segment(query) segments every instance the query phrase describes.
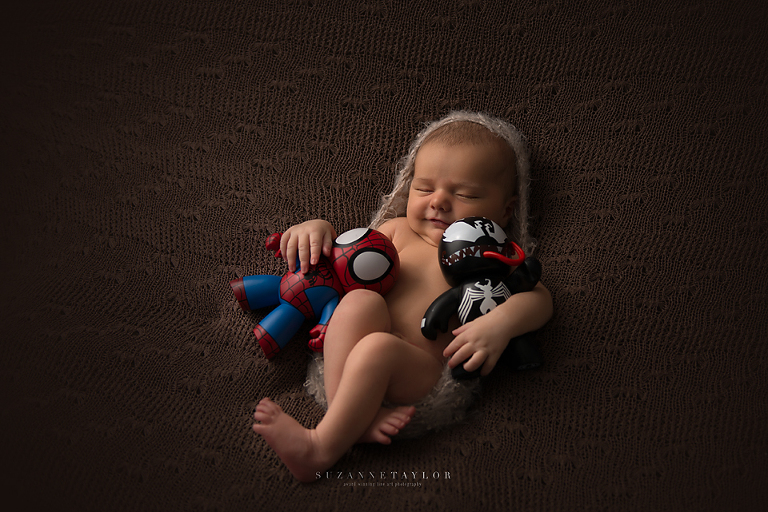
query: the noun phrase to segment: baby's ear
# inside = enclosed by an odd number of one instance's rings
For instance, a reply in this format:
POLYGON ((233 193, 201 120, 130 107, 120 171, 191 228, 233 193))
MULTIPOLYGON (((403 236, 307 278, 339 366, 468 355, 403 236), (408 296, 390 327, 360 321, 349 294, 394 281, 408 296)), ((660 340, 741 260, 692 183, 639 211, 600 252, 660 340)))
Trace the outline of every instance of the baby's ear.
POLYGON ((517 207, 518 197, 517 195, 513 195, 507 202, 505 206, 505 212, 504 223, 505 229, 509 224, 510 220, 514 217, 516 208, 517 207))

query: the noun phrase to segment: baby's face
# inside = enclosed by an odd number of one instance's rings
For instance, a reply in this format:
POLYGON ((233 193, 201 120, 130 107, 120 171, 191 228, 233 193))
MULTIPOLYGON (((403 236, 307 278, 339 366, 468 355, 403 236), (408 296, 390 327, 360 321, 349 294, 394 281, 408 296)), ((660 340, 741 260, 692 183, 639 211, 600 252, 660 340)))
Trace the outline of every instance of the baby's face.
POLYGON ((480 216, 489 218, 502 226, 506 226, 513 213, 516 196, 512 194, 514 180, 509 154, 500 145, 492 143, 478 145, 470 144, 447 145, 437 142, 430 142, 421 147, 416 155, 413 180, 409 194, 406 217, 412 230, 434 245, 438 245, 444 231, 452 222, 467 216, 480 216))

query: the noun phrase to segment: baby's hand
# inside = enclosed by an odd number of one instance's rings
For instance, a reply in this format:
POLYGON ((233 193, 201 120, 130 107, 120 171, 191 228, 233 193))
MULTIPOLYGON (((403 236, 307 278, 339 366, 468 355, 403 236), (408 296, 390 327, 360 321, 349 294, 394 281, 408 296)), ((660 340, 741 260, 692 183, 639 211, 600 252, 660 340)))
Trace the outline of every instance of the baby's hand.
POLYGON ((321 219, 315 219, 290 227, 283 235, 280 242, 281 253, 288 265, 290 272, 296 271, 297 254, 300 262, 300 269, 302 273, 306 273, 310 266, 317 264, 321 255, 330 256, 333 242, 337 236, 331 224, 321 219))
POLYGON ((501 356, 509 341, 508 333, 500 326, 498 322, 494 322, 492 315, 487 314, 467 323, 451 332, 456 337, 446 348, 443 353, 444 357, 449 357, 448 366, 453 368, 466 361, 463 366, 466 372, 471 372, 482 367, 481 376, 487 376, 495 366, 501 356))

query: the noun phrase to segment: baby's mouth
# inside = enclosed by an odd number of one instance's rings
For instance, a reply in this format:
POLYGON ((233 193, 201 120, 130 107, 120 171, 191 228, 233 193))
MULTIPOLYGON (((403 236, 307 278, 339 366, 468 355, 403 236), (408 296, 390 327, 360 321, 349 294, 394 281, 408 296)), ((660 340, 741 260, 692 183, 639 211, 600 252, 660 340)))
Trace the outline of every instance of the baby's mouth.
POLYGON ((436 227, 440 229, 445 229, 451 224, 446 222, 439 219, 434 218, 428 220, 436 227))

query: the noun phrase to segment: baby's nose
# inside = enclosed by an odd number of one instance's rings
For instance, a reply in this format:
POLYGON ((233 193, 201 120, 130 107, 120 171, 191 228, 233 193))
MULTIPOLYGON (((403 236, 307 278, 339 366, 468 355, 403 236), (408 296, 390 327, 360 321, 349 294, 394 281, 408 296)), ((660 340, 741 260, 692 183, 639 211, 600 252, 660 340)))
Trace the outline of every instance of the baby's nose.
POLYGON ((445 192, 441 191, 435 191, 432 196, 431 206, 435 209, 446 211, 450 210, 450 199, 449 195, 445 192))

